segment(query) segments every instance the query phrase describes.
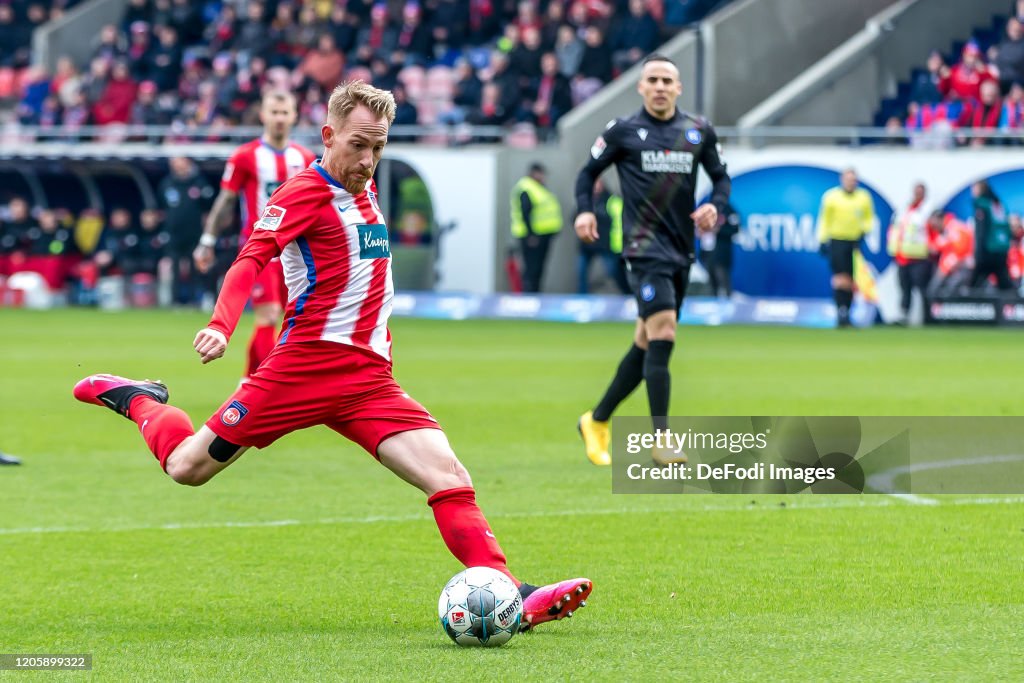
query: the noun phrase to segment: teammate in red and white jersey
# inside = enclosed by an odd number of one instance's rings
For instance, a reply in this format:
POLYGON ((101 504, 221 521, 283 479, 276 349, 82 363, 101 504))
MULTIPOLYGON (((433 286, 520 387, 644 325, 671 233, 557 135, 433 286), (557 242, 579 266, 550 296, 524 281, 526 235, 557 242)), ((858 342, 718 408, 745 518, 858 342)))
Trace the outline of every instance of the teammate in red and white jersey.
MULTIPOLYGON (((208 216, 200 242, 192 254, 197 267, 202 272, 207 272, 214 262, 214 249, 219 233, 230 217, 234 202, 240 198, 241 218, 240 249, 252 235, 253 222, 261 215, 270 196, 285 181, 308 167, 315 158, 315 153, 289 140, 289 136, 296 119, 296 101, 291 93, 276 90, 267 92, 262 99, 260 114, 264 127, 263 136, 242 145, 235 150, 226 164, 221 183, 221 190, 208 216)), ((275 258, 261 272, 252 289, 251 295, 256 325, 248 349, 246 376, 251 376, 274 347, 286 298, 281 263, 275 258)))
POLYGON ((322 127, 323 158, 281 186, 254 225, 253 233, 228 272, 210 324, 196 335, 194 346, 204 364, 221 357, 240 317, 253 282, 272 258, 280 254, 289 293, 285 324, 278 344, 250 380, 242 384, 196 433, 186 413, 167 404, 168 392, 164 384, 103 374, 86 377, 75 386, 74 395, 80 401, 105 406, 134 421, 165 472, 180 484, 202 485, 239 458, 250 447, 264 448, 291 431, 323 424, 363 447, 403 480, 424 491, 445 544, 465 566, 488 566, 509 575, 522 592, 524 629, 568 616, 584 604, 593 587, 589 579, 577 578, 538 587, 518 581, 509 570, 505 555, 477 504, 469 474, 456 457, 436 420, 393 380, 388 326, 393 297, 390 245, 372 179, 396 111, 392 95, 359 81, 339 86, 329 99, 327 124, 322 127))

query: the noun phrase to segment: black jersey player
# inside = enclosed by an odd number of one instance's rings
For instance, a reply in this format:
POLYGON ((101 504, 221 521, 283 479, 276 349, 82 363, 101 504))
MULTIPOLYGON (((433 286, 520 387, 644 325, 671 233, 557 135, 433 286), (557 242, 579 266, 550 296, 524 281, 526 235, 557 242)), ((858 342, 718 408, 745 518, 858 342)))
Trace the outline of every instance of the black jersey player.
MULTIPOLYGON (((716 133, 707 119, 679 110, 675 103, 681 92, 678 70, 668 58, 653 54, 644 60, 638 89, 644 106, 632 115, 611 121, 590 150, 590 158, 577 177, 575 192, 578 208, 575 229, 580 239, 589 243, 598 237, 591 196, 594 182, 609 165, 616 164, 623 196, 623 253, 629 282, 638 303, 638 315, 633 342, 600 403, 581 417, 579 425, 590 461, 598 465, 610 464, 608 421, 613 411, 642 381, 646 382, 650 412, 655 429, 665 428, 670 396, 669 362, 674 345, 679 311, 686 291, 690 266, 694 259, 695 231, 716 230, 718 216, 728 203, 731 182, 720 156, 716 133), (695 198, 698 170, 702 165, 713 183, 711 200, 697 208, 695 198)), ((660 463, 685 461, 685 454, 654 454, 660 463)))

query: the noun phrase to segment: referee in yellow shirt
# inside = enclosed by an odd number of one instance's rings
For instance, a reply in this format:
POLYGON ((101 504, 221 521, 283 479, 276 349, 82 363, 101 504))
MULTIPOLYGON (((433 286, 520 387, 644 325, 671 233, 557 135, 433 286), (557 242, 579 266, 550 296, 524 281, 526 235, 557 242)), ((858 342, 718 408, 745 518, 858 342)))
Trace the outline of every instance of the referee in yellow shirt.
POLYGON ((854 254, 862 237, 873 229, 875 218, 871 196, 865 189, 858 187, 858 179, 854 169, 848 168, 841 173, 841 185, 828 191, 823 195, 818 220, 818 236, 821 253, 829 259, 832 275, 831 282, 837 310, 837 323, 840 328, 850 326, 850 310, 853 298, 853 266, 854 254))

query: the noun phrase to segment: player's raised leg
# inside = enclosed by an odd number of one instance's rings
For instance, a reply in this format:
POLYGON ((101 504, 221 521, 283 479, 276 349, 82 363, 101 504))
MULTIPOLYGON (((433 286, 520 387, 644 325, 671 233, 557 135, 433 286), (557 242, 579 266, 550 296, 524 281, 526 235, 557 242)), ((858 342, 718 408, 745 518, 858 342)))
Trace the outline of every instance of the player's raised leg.
POLYGON ((84 378, 74 388, 74 397, 83 402, 107 407, 137 424, 141 434, 164 471, 178 483, 195 486, 205 483, 239 457, 247 449, 220 441, 209 428, 204 426, 196 433, 188 416, 178 408, 166 404, 169 396, 166 386, 159 382, 134 380, 109 374, 99 374, 84 378))
POLYGON ((523 628, 527 629, 540 623, 572 616, 575 610, 583 606, 592 589, 592 582, 588 579, 574 579, 538 587, 519 581, 508 569, 505 555, 477 503, 469 473, 456 457, 443 432, 438 429, 414 429, 388 437, 376 448, 379 461, 401 478, 424 492, 432 509, 441 535, 452 554, 467 567, 484 566, 498 570, 510 577, 520 589, 524 599, 523 628))

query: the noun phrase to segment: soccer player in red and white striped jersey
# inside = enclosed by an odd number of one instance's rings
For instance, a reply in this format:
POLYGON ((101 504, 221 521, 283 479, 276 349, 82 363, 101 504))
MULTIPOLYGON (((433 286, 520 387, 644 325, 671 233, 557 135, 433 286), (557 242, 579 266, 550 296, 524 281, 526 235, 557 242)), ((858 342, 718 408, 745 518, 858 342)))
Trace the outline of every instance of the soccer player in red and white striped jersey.
POLYGON ((324 158, 279 187, 253 227, 253 233, 228 272, 211 321, 193 340, 203 364, 222 357, 258 274, 274 256, 281 255, 290 301, 280 341, 256 372, 195 432, 186 413, 167 404, 168 392, 163 384, 95 374, 80 381, 73 391, 78 400, 107 407, 134 421, 165 472, 181 484, 202 485, 235 461, 250 447, 264 448, 291 431, 323 424, 363 447, 400 478, 425 492, 441 535, 453 555, 467 566, 486 566, 502 572, 514 580, 523 598, 523 629, 573 615, 593 590, 588 578, 569 579, 539 587, 516 580, 507 566, 505 554, 478 506, 468 472, 458 460, 436 420, 398 385, 392 376, 391 339, 387 325, 393 298, 390 245, 372 178, 384 148, 396 106, 391 94, 358 81, 337 87, 329 100, 327 124, 322 128, 324 158))
MULTIPOLYGON (((221 183, 221 190, 208 216, 202 237, 194 253, 194 261, 201 272, 206 272, 212 264, 217 237, 230 215, 235 201, 240 198, 241 218, 240 249, 252 235, 254 221, 261 215, 270 196, 284 182, 309 166, 315 158, 314 153, 289 139, 291 129, 296 120, 296 103, 292 94, 285 91, 269 91, 263 97, 260 114, 264 127, 263 136, 242 145, 235 150, 226 164, 221 183)), ((273 348, 286 299, 280 261, 274 259, 261 272, 251 291, 255 321, 255 328, 249 344, 246 375, 250 377, 273 348)))

